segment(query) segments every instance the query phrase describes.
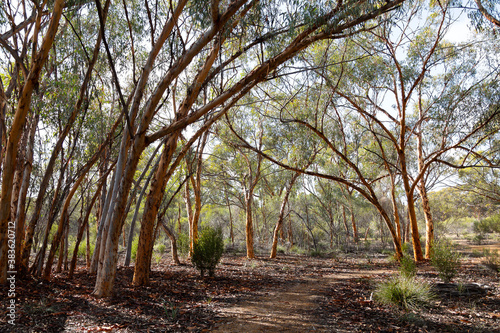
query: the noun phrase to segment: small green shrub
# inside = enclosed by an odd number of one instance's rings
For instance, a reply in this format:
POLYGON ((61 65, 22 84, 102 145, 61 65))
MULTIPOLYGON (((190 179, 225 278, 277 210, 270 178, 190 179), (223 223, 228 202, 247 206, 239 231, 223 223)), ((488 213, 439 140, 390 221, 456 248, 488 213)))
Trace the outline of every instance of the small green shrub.
POLYGON ((479 221, 474 221, 473 226, 474 233, 475 232, 480 234, 487 233, 500 233, 500 214, 496 214, 479 221))
POLYGON ((300 255, 304 255, 306 252, 305 250, 295 245, 294 245, 290 248, 290 252, 296 254, 300 255))
MULTIPOLYGON (((79 258, 80 257, 85 257, 86 255, 87 246, 86 245, 86 241, 84 238, 79 245, 77 254, 79 258)), ((91 255, 92 257, 95 246, 95 243, 91 241, 89 244, 90 246, 90 257, 91 255)))
POLYGON ((154 253, 152 256, 152 257, 157 265, 159 265, 160 261, 161 263, 162 255, 159 253, 154 253))
POLYGON ((445 239, 441 239, 433 244, 431 259, 431 263, 434 268, 436 268, 441 279, 446 283, 450 282, 456 275, 460 266, 461 255, 453 249, 453 244, 449 240, 445 239))
POLYGON ((413 248, 411 243, 410 242, 406 242, 401 245, 402 250, 403 254, 409 255, 413 255, 413 248))
POLYGON ((214 276, 214 270, 220 261, 224 248, 223 238, 221 229, 216 229, 209 227, 200 230, 198 239, 194 245, 191 260, 194 266, 199 270, 202 277, 204 276, 206 270, 208 270, 209 276, 214 276))
POLYGON ((286 248, 284 246, 280 245, 278 245, 277 248, 277 253, 284 254, 286 253, 286 248))
POLYGON ((135 260, 136 258, 137 253, 138 249, 139 237, 136 237, 133 241, 131 247, 131 256, 132 260, 135 260))
POLYGON ((468 239, 470 243, 477 245, 481 245, 484 241, 486 238, 484 234, 482 233, 477 233, 479 234, 475 234, 469 239, 468 239))
POLYGON ((177 237, 177 249, 180 255, 186 255, 189 253, 190 243, 189 237, 188 235, 184 233, 180 233, 177 237))
POLYGON ((166 246, 163 242, 158 245, 157 245, 155 250, 160 254, 163 254, 166 250, 166 246))
POLYGON ((433 293, 431 291, 431 286, 424 281, 418 280, 414 277, 396 276, 385 282, 380 283, 377 287, 374 293, 374 296, 376 300, 383 304, 396 306, 405 310, 416 309, 429 304, 434 297, 433 293))
POLYGON ((401 275, 408 278, 415 277, 417 272, 417 267, 415 262, 412 258, 407 255, 405 255, 400 259, 400 264, 399 271, 401 275))
POLYGON ((320 250, 313 250, 311 251, 310 251, 309 255, 312 257, 323 257, 323 252, 320 250))
POLYGON ((484 249, 483 252, 483 256, 484 256, 483 260, 483 264, 488 268, 495 272, 500 273, 500 256, 498 250, 494 250, 484 249))

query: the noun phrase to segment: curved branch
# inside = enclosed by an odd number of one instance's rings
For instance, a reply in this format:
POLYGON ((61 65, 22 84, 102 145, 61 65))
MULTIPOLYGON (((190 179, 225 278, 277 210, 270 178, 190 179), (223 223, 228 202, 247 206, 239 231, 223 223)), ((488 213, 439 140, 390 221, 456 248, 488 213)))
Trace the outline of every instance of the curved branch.
POLYGON ((484 7, 481 2, 481 0, 475 0, 476 6, 477 4, 478 9, 483 16, 492 23, 498 27, 500 27, 500 21, 491 15, 484 7))

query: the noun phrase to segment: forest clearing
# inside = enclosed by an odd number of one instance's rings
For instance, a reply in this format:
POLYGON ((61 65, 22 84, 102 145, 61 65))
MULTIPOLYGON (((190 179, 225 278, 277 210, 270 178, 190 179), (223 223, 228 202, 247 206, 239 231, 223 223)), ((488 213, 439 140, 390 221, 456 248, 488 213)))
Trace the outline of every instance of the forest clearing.
POLYGON ((0 332, 66 332, 305 331, 495 332, 498 326, 500 212, 500 0, 6 0, 0 5, 0 332))

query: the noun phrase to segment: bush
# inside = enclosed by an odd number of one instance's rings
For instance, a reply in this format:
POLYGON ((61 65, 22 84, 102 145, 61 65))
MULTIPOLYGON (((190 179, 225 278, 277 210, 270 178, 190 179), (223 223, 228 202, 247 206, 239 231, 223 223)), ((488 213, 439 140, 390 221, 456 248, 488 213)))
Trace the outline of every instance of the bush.
POLYGON ((284 254, 286 253, 286 248, 284 246, 280 245, 278 245, 277 248, 277 253, 284 254))
POLYGON ((155 248, 156 252, 160 253, 158 254, 162 254, 166 251, 166 247, 165 243, 161 242, 163 243, 158 244, 155 248))
POLYGON ((479 221, 475 221, 473 224, 473 228, 474 232, 481 234, 486 233, 500 233, 500 214, 496 214, 479 221))
POLYGON ((408 242, 406 242, 401 245, 401 246, 403 254, 410 256, 413 256, 413 250, 412 243, 408 242))
POLYGON ((495 272, 500 273, 500 258, 498 250, 494 250, 484 249, 483 252, 484 257, 483 262, 484 265, 488 268, 495 272))
POLYGON ((137 236, 133 241, 131 247, 131 259, 134 260, 136 259, 136 257, 138 249, 139 237, 137 236))
POLYGON ((320 250, 312 250, 311 252, 310 250, 309 256, 314 257, 323 257, 323 252, 320 250))
MULTIPOLYGON (((77 252, 78 257, 85 257, 86 255, 87 246, 86 245, 86 241, 84 238, 79 245, 78 252, 77 252)), ((90 242, 90 257, 91 255, 92 257, 95 246, 95 244, 94 242, 90 242)))
POLYGON ((412 277, 398 276, 379 284, 374 293, 374 298, 383 304, 396 306, 405 310, 420 308, 430 303, 434 296, 431 290, 430 284, 412 277))
POLYGON ((201 230, 200 231, 198 239, 194 245, 191 260, 194 266, 199 270, 202 277, 203 277, 205 273, 208 269, 209 276, 214 276, 214 271, 219 262, 224 250, 223 238, 221 229, 215 229, 208 227, 201 230))
POLYGON ((453 249, 453 245, 448 239, 443 239, 438 241, 433 244, 431 259, 432 266, 435 267, 438 272, 441 279, 446 283, 450 282, 456 275, 460 266, 461 257, 459 253, 453 249))
POLYGON ((403 255, 403 256, 400 261, 400 264, 399 271, 401 275, 408 278, 415 277, 417 272, 417 267, 415 262, 412 258, 407 255, 403 255))
POLYGON ((184 233, 180 233, 177 237, 177 249, 180 255, 186 255, 189 253, 190 243, 189 237, 188 235, 184 233))
POLYGON ((477 245, 481 245, 486 238, 484 234, 480 233, 479 234, 475 234, 471 237, 468 237, 467 240, 471 243, 477 245))

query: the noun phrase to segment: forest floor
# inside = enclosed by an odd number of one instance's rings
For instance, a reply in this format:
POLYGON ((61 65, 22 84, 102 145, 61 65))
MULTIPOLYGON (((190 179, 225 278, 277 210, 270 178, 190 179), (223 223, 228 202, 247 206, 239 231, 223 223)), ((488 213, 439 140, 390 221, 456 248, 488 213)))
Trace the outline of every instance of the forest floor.
MULTIPOLYGON (((150 287, 131 287, 133 268, 119 268, 115 285, 116 295, 110 299, 96 299, 91 294, 96 279, 81 266, 72 280, 68 280, 65 273, 57 274, 50 283, 31 278, 16 280, 17 310, 14 327, 7 323, 7 288, 1 289, 0 332, 248 332, 500 332, 500 276, 487 269, 478 258, 464 258, 460 272, 455 280, 455 291, 460 286, 474 284, 475 289, 462 288, 462 292, 441 291, 429 308, 407 312, 379 304, 372 300, 372 293, 377 283, 386 280, 397 272, 397 265, 381 255, 355 254, 343 254, 328 258, 321 258, 282 254, 275 260, 265 259, 247 260, 243 256, 229 255, 224 256, 214 278, 202 278, 190 264, 175 266, 168 260, 153 265, 150 287)), ((419 265, 418 277, 436 284, 440 282, 437 274, 428 262, 419 265)))

